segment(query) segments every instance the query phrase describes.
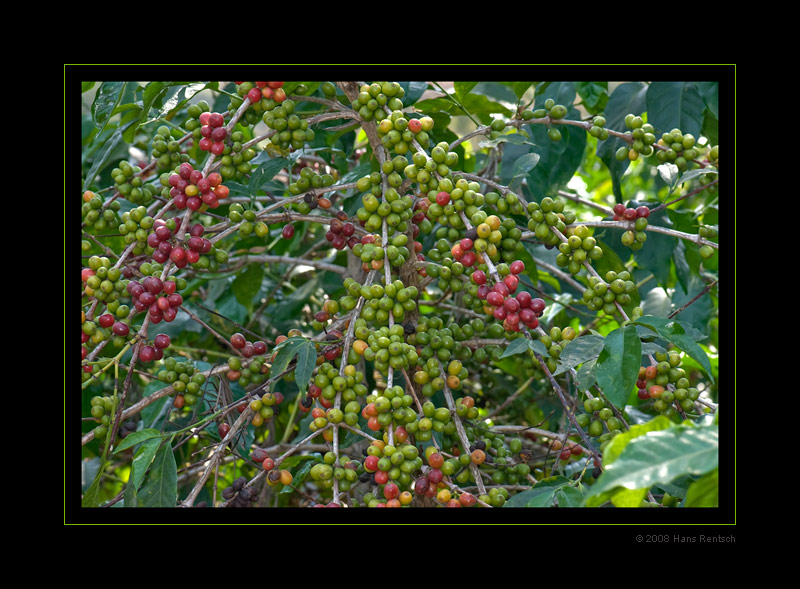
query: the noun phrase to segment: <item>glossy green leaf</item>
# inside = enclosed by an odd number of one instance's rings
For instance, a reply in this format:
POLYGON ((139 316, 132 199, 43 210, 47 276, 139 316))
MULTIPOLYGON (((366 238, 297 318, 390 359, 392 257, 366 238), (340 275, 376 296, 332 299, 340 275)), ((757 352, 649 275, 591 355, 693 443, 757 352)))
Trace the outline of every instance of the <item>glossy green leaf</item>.
POLYGON ((700 136, 705 104, 694 82, 676 82, 658 81, 650 84, 647 93, 647 104, 648 122, 653 125, 658 133, 670 132, 674 128, 680 129, 684 135, 688 133, 696 137, 700 136))
POLYGON ((684 504, 685 507, 718 507, 719 503, 719 473, 717 468, 710 472, 694 482, 688 487, 684 504))
POLYGON ((514 339, 506 348, 501 356, 503 358, 523 353, 527 353, 529 349, 528 340, 523 337, 519 337, 521 338, 514 339))
POLYGON ((717 426, 694 427, 681 425, 662 430, 649 432, 630 441, 616 460, 605 467, 604 472, 591 488, 590 495, 596 495, 620 487, 627 489, 647 489, 660 483, 668 483, 682 475, 703 475, 718 466, 718 430, 717 426))
POLYGON ((564 347, 559 357, 559 366, 554 375, 560 374, 592 360, 596 359, 600 354, 604 346, 605 340, 602 336, 592 335, 587 335, 575 339, 567 343, 564 347))
POLYGON ((641 361, 641 342, 635 328, 629 325, 613 331, 606 336, 603 348, 598 357, 596 365, 596 371, 597 383, 608 400, 618 408, 623 409, 637 379, 641 361))
POLYGON ((667 429, 673 425, 672 421, 664 415, 660 415, 645 423, 633 425, 626 431, 620 433, 610 440, 603 453, 603 464, 608 465, 613 463, 623 451, 630 441, 653 431, 659 431, 667 429))
POLYGON ((163 442, 153 460, 145 482, 138 493, 138 505, 142 507, 175 507, 177 503, 177 467, 171 444, 171 438, 163 442))
POLYGON ((264 273, 264 269, 263 265, 257 264, 249 264, 245 270, 237 275, 231 284, 231 288, 238 302, 248 309, 252 308, 256 295, 260 292, 264 273))
POLYGON ((145 439, 137 450, 132 462, 128 485, 136 492, 137 492, 157 452, 162 440, 160 435, 157 437, 152 437, 145 439))

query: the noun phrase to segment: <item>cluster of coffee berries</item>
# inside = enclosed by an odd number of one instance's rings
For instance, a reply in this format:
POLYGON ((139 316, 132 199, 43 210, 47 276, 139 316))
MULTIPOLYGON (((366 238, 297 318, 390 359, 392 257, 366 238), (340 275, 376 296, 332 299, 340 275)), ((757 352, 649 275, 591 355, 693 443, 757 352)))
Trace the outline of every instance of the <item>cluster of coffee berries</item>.
POLYGON ((402 280, 397 279, 385 285, 375 284, 360 289, 360 294, 366 299, 359 317, 373 323, 383 326, 388 325, 390 313, 396 323, 403 321, 405 314, 416 310, 416 300, 419 294, 416 286, 406 287, 402 280))
POLYGON ((178 132, 178 138, 174 137, 168 126, 162 125, 157 130, 152 139, 152 156, 156 161, 157 170, 162 172, 173 169, 185 160, 182 156, 180 142, 176 139, 181 137, 179 129, 178 132))
POLYGON ((365 340, 356 340, 367 343, 360 354, 369 362, 374 362, 376 369, 383 373, 387 373, 389 369, 400 370, 415 366, 419 358, 416 348, 405 341, 405 328, 399 323, 391 327, 385 326, 371 331, 365 340))
POLYGON ((200 125, 200 138, 198 142, 198 147, 203 151, 209 152, 217 156, 221 156, 225 148, 225 141, 228 136, 228 131, 225 125, 224 117, 221 113, 213 112, 202 112, 198 118, 200 125))
POLYGON ((657 144, 660 148, 655 155, 660 163, 673 163, 681 171, 686 171, 690 163, 701 155, 701 151, 696 144, 696 139, 693 135, 688 133, 684 134, 680 129, 676 128, 664 134, 658 139, 657 144))
POLYGON ((358 238, 354 236, 355 230, 355 226, 351 222, 347 220, 347 214, 340 210, 335 217, 329 221, 329 228, 325 235, 326 240, 337 250, 342 250, 349 245, 352 249, 360 242, 358 238))
POLYGON ((149 216, 145 207, 140 205, 122 214, 121 222, 118 227, 120 233, 126 245, 135 244, 131 254, 136 255, 140 255, 146 252, 148 246, 147 239, 148 241, 149 230, 153 228, 155 223, 153 217, 149 216))
MULTIPOLYGON (((718 234, 716 228, 706 225, 701 225, 698 230, 699 237, 710 240, 716 238, 718 234)), ((714 255, 715 251, 712 245, 705 244, 699 247, 700 256, 704 259, 709 259, 714 255)))
POLYGON ((251 160, 256 157, 257 153, 255 147, 244 147, 243 143, 244 139, 244 135, 242 131, 232 131, 226 143, 219 161, 219 172, 222 176, 224 180, 237 179, 247 175, 252 171, 252 167, 251 160))
POLYGON ((380 112, 383 117, 377 125, 378 135, 384 147, 391 153, 398 155, 404 155, 415 150, 415 143, 423 148, 427 148, 430 143, 430 137, 429 133, 433 127, 434 121, 431 117, 409 118, 401 110, 394 110, 387 117, 385 112, 380 112))
POLYGON ((266 105, 262 120, 268 127, 274 131, 270 138, 271 144, 283 151, 302 148, 306 142, 312 142, 316 134, 308 124, 308 120, 299 116, 295 111, 296 105, 293 100, 287 99, 279 103, 274 99, 264 99, 261 104, 266 105))
MULTIPOLYGON (((421 333, 422 337, 415 336, 415 340, 421 344, 426 341, 420 351, 425 364, 419 366, 413 377, 415 383, 421 385, 421 391, 424 396, 431 397, 446 386, 451 390, 457 390, 461 388, 463 380, 468 377, 468 372, 459 359, 453 357, 457 344, 452 336, 452 330, 445 328, 441 330, 431 328, 427 331, 421 333), (446 365, 444 375, 442 370, 444 366, 441 359, 442 356, 452 358, 446 365)), ((437 420, 445 424, 449 421, 449 411, 444 419, 444 409, 437 420)), ((426 418, 434 417, 426 413, 426 418)))
POLYGON ((237 94, 243 98, 247 98, 258 112, 259 107, 265 111, 277 104, 283 103, 286 99, 286 93, 283 88, 284 82, 280 81, 264 82, 266 81, 248 82, 242 81, 235 82, 237 94))
POLYGON ((324 410, 331 410, 335 399, 338 395, 344 404, 341 416, 335 412, 330 415, 322 415, 332 423, 340 423, 343 419, 349 426, 354 418, 357 423, 357 418, 362 409, 358 401, 358 397, 365 397, 368 389, 362 383, 364 375, 350 360, 358 361, 358 357, 349 358, 343 372, 334 365, 336 358, 332 360, 323 362, 319 367, 312 381, 308 386, 307 397, 311 399, 310 407, 316 399, 324 410))
POLYGON ((610 315, 617 311, 617 304, 623 307, 631 303, 631 295, 636 292, 636 285, 631 279, 630 272, 625 270, 618 273, 612 270, 607 272, 604 280, 596 276, 589 276, 589 287, 583 292, 583 300, 591 311, 601 311, 610 315))
MULTIPOLYGON (((418 320, 416 325, 407 328, 416 330, 408 335, 407 342, 419 349, 420 360, 426 362, 417 371, 421 370, 428 373, 428 382, 422 383, 422 391, 425 396, 431 397, 447 383, 443 380, 434 382, 441 374, 442 370, 438 363, 447 364, 454 360, 465 360, 470 358, 472 353, 470 348, 461 344, 474 324, 479 329, 483 329, 482 321, 478 319, 461 327, 455 323, 445 325, 441 318, 433 316, 421 316, 418 320)), ((459 384, 466 376, 463 366, 457 372, 455 363, 452 367, 454 375, 458 380, 453 379, 452 384, 459 384)), ((422 374, 415 377, 424 381, 422 374)), ((478 330, 473 329, 473 333, 478 330)))
POLYGON ((540 203, 532 202, 528 204, 527 210, 530 217, 528 224, 528 229, 534 232, 535 236, 547 246, 554 247, 561 242, 558 233, 564 234, 567 225, 573 224, 577 218, 572 211, 564 211, 564 202, 560 200, 555 200, 549 197, 544 197, 540 203))
POLYGON ((91 407, 90 412, 92 417, 98 424, 93 430, 94 439, 103 440, 106 438, 111 421, 115 408, 115 402, 113 397, 109 396, 96 396, 91 399, 90 404, 91 407))
POLYGON ((334 319, 339 311, 340 307, 338 300, 332 299, 328 299, 322 304, 322 309, 314 314, 311 324, 312 328, 316 331, 321 331, 326 328, 330 321, 334 319))
POLYGON ((502 323, 504 330, 508 332, 518 332, 523 325, 529 329, 535 329, 539 324, 538 318, 543 314, 545 306, 544 300, 540 298, 535 298, 527 291, 521 291, 514 295, 517 290, 519 282, 517 275, 524 270, 524 264, 519 260, 512 263, 509 267, 510 273, 490 287, 487 283, 485 273, 481 270, 473 271, 472 279, 478 286, 477 297, 485 302, 483 311, 502 323))
POLYGON ((587 260, 599 260, 603 255, 603 250, 598 246, 595 238, 591 236, 588 228, 584 225, 579 225, 573 228, 569 228, 564 235, 569 237, 558 245, 559 254, 556 257, 556 262, 558 266, 567 268, 570 274, 577 275, 580 271, 587 260))
POLYGON ((109 207, 103 208, 103 201, 101 197, 92 191, 85 191, 83 194, 82 217, 82 222, 85 229, 91 228, 95 231, 99 232, 115 226, 119 224, 118 212, 121 206, 119 201, 115 200, 109 203, 109 207))
POLYGON ((509 191, 503 195, 494 191, 486 192, 484 199, 487 205, 494 208, 500 214, 507 214, 522 215, 525 211, 524 207, 517 194, 509 191))
MULTIPOLYGON (((162 321, 171 322, 176 318, 178 309, 183 304, 183 297, 178 291, 178 281, 171 279, 163 280, 156 275, 150 275, 138 280, 132 280, 127 283, 127 291, 134 302, 134 309, 138 312, 147 311, 150 322, 156 324, 162 321)), ((145 359, 143 354, 139 354, 145 362, 150 361, 145 359)))
POLYGON ((133 204, 138 205, 148 205, 153 199, 155 191, 152 185, 145 183, 141 175, 137 175, 137 170, 129 163, 123 160, 110 172, 117 191, 133 204))
MULTIPOLYGON (((195 406, 201 392, 201 388, 206 382, 206 376, 198 371, 193 363, 186 361, 180 361, 173 357, 165 357, 161 366, 156 369, 154 373, 158 380, 172 387, 176 395, 172 405, 179 409, 185 406, 195 406)), ((154 339, 154 344, 158 344, 157 340, 161 334, 154 339)))
POLYGON ((222 496, 226 501, 226 507, 239 508, 247 507, 258 501, 258 494, 254 488, 246 486, 247 481, 246 477, 239 477, 233 481, 232 485, 225 487, 222 492, 222 496))
POLYGON ((612 410, 601 397, 587 398, 584 402, 584 413, 576 415, 576 420, 579 426, 586 431, 589 436, 597 438, 601 445, 621 431, 622 423, 612 410))
POLYGON ((121 424, 118 433, 119 438, 123 439, 132 433, 138 430, 138 423, 132 419, 121 424))
MULTIPOLYGON (((106 312, 98 316, 96 320, 90 320, 85 317, 85 313, 82 314, 82 344, 89 344, 97 345, 104 341, 110 340, 115 347, 122 348, 126 343, 130 328, 126 321, 131 309, 126 305, 121 305, 118 300, 108 304, 106 312)), ((89 350, 83 345, 82 350, 82 360, 86 358, 89 350)))
POLYGON ((305 166, 300 169, 298 178, 294 182, 290 183, 288 188, 291 195, 298 195, 313 189, 331 186, 334 182, 333 175, 326 173, 321 173, 313 167, 309 166, 305 166))
POLYGON ((124 291, 127 285, 127 281, 123 276, 122 270, 113 266, 110 258, 95 255, 90 257, 87 266, 82 269, 83 294, 107 304, 117 300, 124 291))
POLYGON ((222 183, 222 176, 214 171, 205 177, 201 170, 195 170, 189 162, 183 162, 176 173, 171 174, 168 178, 169 189, 168 193, 177 209, 182 210, 188 208, 193 211, 197 211, 204 205, 213 210, 219 206, 219 201, 228 197, 230 192, 227 186, 222 183))
MULTIPOLYGON (((409 433, 417 431, 411 426, 417 423, 418 417, 413 407, 414 399, 410 394, 405 393, 402 387, 397 385, 392 387, 388 387, 382 391, 368 395, 365 400, 366 404, 362 411, 362 415, 367 421, 367 427, 373 431, 379 431, 392 425, 395 430, 401 428, 409 433)), ((430 436, 419 436, 420 432, 416 432, 416 441, 429 441, 430 436)), ((381 371, 386 372, 385 368, 381 371)))
MULTIPOLYGON (((478 466, 483 475, 490 477, 493 485, 514 485, 528 482, 527 478, 531 471, 530 466, 525 462, 522 452, 522 441, 518 438, 505 438, 503 435, 484 430, 480 431, 473 431, 467 429, 467 436, 474 436, 475 441, 469 447, 470 461, 474 463, 481 458, 479 451, 483 452, 485 457, 483 463, 478 466)), ((464 471, 455 476, 456 483, 463 484, 471 482, 471 472, 469 478, 464 471)), ((459 457, 465 464, 467 460, 460 455, 459 457)))
POLYGON ((575 339, 577 335, 576 331, 570 326, 564 327, 563 329, 557 326, 552 326, 548 334, 540 336, 540 342, 544 345, 548 352, 549 356, 546 360, 546 364, 551 373, 557 369, 557 362, 560 355, 567 343, 575 339))
POLYGON ((628 221, 633 223, 633 228, 625 231, 621 238, 621 243, 635 251, 642 248, 647 238, 646 230, 650 213, 649 207, 643 205, 636 208, 628 207, 621 203, 617 203, 613 208, 613 221, 628 221))
POLYGON ((229 357, 227 362, 229 370, 226 374, 228 380, 238 382, 243 388, 253 384, 260 384, 268 378, 269 372, 269 366, 266 361, 267 345, 263 340, 248 341, 244 334, 236 332, 230 338, 230 343, 233 348, 238 351, 238 355, 229 357))
POLYGON ((592 118, 592 122, 590 127, 588 133, 599 140, 606 140, 609 136, 608 131, 605 127, 607 121, 605 117, 601 115, 596 115, 592 118))
POLYGON ((402 111, 404 106, 402 100, 405 95, 405 89, 397 82, 375 82, 370 84, 365 84, 360 87, 358 96, 351 104, 352 109, 357 112, 364 121, 376 120, 381 121, 387 118, 386 108, 390 111, 402 111))
MULTIPOLYGON (((561 104, 557 104, 553 98, 547 98, 544 103, 543 108, 539 108, 531 112, 531 118, 538 119, 549 118, 551 121, 563 119, 567 114, 568 110, 566 106, 561 104)), ((562 137, 560 130, 556 127, 548 126, 548 137, 553 141, 560 141, 562 137)))
POLYGON ((272 418, 280 413, 280 406, 284 398, 283 394, 279 392, 266 392, 259 398, 253 400, 248 404, 254 414, 251 420, 251 424, 255 427, 259 427, 264 424, 270 422, 272 418))
MULTIPOLYGON (((407 195, 401 196, 394 187, 389 187, 381 199, 371 191, 362 196, 362 206, 356 212, 356 216, 364 228, 369 232, 377 232, 381 230, 384 220, 388 228, 403 232, 407 229, 407 222, 411 219, 413 211, 413 200, 407 195)), ((375 179, 371 176, 366 177, 372 186, 370 179, 375 179)), ((364 178, 358 181, 363 185, 364 178)))
POLYGON ((615 156, 618 161, 623 161, 627 159, 631 161, 635 161, 641 156, 648 157, 653 154, 654 150, 653 146, 656 142, 655 131, 652 125, 644 122, 641 116, 630 114, 625 116, 625 125, 630 130, 628 139, 625 144, 617 150, 615 156))
MULTIPOLYGON (((420 471, 424 464, 418 448, 404 440, 400 440, 395 436, 391 443, 383 439, 373 441, 365 450, 365 457, 360 468, 362 481, 378 486, 378 503, 384 503, 386 507, 398 507, 410 504, 413 498, 411 492, 415 474, 420 471), (379 500, 382 495, 383 501, 379 500)), ((371 492, 363 497, 365 505, 374 507, 379 504, 374 501, 375 495, 371 492)))
POLYGON ((694 411, 694 402, 699 398, 699 389, 690 386, 686 371, 681 367, 682 357, 679 352, 673 350, 668 352, 659 352, 655 354, 655 363, 645 367, 640 367, 639 376, 636 384, 638 397, 643 400, 651 399, 655 410, 664 413, 675 406, 686 412, 694 411))
POLYGON ((335 480, 341 482, 340 490, 344 492, 349 491, 352 484, 357 483, 359 478, 355 461, 346 460, 345 466, 340 466, 336 464, 337 457, 335 453, 331 452, 326 452, 323 456, 323 461, 315 463, 309 470, 309 475, 313 483, 321 490, 332 489, 335 480))
POLYGON ((435 189, 427 191, 428 206, 425 211, 426 215, 431 222, 437 222, 444 227, 449 227, 457 229, 465 228, 465 223, 462 214, 469 218, 481 213, 480 207, 484 204, 485 198, 478 183, 459 178, 454 182, 450 177, 440 179, 435 189))

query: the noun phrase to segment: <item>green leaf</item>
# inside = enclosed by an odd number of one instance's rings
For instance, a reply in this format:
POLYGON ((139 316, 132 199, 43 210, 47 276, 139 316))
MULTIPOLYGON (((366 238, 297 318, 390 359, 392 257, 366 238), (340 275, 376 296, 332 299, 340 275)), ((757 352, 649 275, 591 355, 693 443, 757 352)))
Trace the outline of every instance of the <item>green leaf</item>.
POLYGON ((515 339, 507 346, 505 350, 501 356, 503 358, 510 356, 519 354, 525 352, 529 349, 528 340, 524 336, 519 338, 515 339))
POLYGON ((556 493, 566 488, 571 486, 572 481, 566 477, 560 476, 556 476, 541 480, 529 490, 518 493, 511 497, 504 505, 504 507, 553 507, 556 493))
POLYGON ((560 508, 573 507, 579 507, 583 504, 584 496, 581 490, 572 486, 565 486, 556 491, 554 498, 556 503, 560 508))
POLYGON ((470 92, 477 84, 477 82, 454 82, 454 90, 455 94, 459 101, 463 103, 466 97, 470 92))
POLYGON ((591 488, 590 495, 596 495, 620 487, 631 490, 640 489, 648 489, 660 483, 668 483, 682 475, 702 475, 716 468, 718 464, 718 430, 716 426, 695 427, 680 425, 664 430, 649 432, 630 441, 616 460, 605 467, 604 472, 591 488))
POLYGON ((675 424, 664 415, 660 415, 645 423, 641 424, 632 425, 629 430, 622 432, 615 436, 610 440, 603 453, 603 464, 606 465, 612 464, 619 456, 631 440, 632 440, 653 431, 659 431, 667 429, 675 424))
POLYGON ((525 176, 536 166, 540 159, 539 153, 529 153, 517 159, 514 163, 512 174, 512 181, 525 176))
POLYGON ((246 270, 238 274, 231 284, 231 288, 238 302, 248 309, 252 308, 254 299, 261 289, 262 282, 264 274, 264 267, 260 264, 249 264, 246 270))
POLYGON ((172 437, 164 442, 157 452, 147 476, 147 481, 142 487, 138 495, 138 499, 140 507, 175 507, 177 503, 177 467, 171 444, 172 437))
POLYGON ((295 373, 296 377, 295 381, 301 393, 305 394, 308 385, 312 374, 316 366, 317 354, 315 344, 307 340, 305 345, 301 346, 297 353, 297 357, 295 373))
POLYGON ((601 352, 604 346, 605 340, 602 336, 592 335, 587 335, 575 339, 567 343, 564 347, 559 357, 560 364, 557 370, 553 375, 558 375, 584 363, 597 358, 601 352))
POLYGON ((103 130, 107 124, 114 110, 121 99, 128 82, 103 82, 96 93, 91 109, 92 115, 92 119, 99 132, 103 130))
POLYGON ((518 100, 522 97, 533 84, 533 82, 512 82, 512 88, 518 100))
POLYGON ((675 128, 679 128, 683 134, 689 133, 699 138, 702 126, 705 104, 694 82, 652 82, 646 93, 648 122, 654 126, 659 133, 668 132, 675 128))
POLYGON ((610 332, 606 337, 603 348, 597 359, 596 368, 597 383, 608 400, 618 408, 624 408, 630 392, 638 378, 638 374, 641 363, 641 342, 635 327, 628 325, 610 332))
MULTIPOLYGON (((296 382, 304 393, 312 372, 316 363, 316 348, 314 342, 303 337, 293 337, 287 339, 274 349, 277 353, 270 372, 275 376, 285 371, 294 357, 298 358, 295 370, 301 371, 296 373, 296 382)), ((271 389, 275 387, 276 381, 271 384, 271 389)))
MULTIPOLYGON (((252 172, 248 186, 249 196, 254 197, 264 184, 272 180, 279 171, 290 166, 291 162, 287 159, 283 158, 269 158, 262 162, 255 161, 259 158, 254 158, 256 168, 252 172)), ((265 151, 260 153, 266 154, 265 151)))
POLYGON ((98 507, 100 503, 99 492, 99 485, 102 478, 104 469, 100 468, 96 474, 91 485, 89 487, 85 492, 82 499, 82 507, 98 507))
POLYGON ((631 325, 642 325, 656 332, 662 337, 674 344, 702 366, 710 378, 714 379, 711 365, 708 356, 700 345, 695 342, 706 338, 706 335, 700 332, 689 324, 673 319, 660 318, 646 315, 631 323, 631 325))
POLYGON ((719 501, 719 490, 718 469, 713 470, 690 485, 687 491, 684 506, 687 507, 718 507, 719 501))
POLYGON ((85 81, 81 82, 81 92, 84 93, 90 90, 95 86, 96 82, 90 81, 85 81))
POLYGON ((160 434, 159 436, 146 439, 136 453, 132 462, 128 485, 136 492, 139 488, 157 452, 162 440, 160 434))
MULTIPOLYGON (((646 109, 646 96, 647 86, 639 82, 623 83, 613 90, 606 105, 604 115, 607 121, 606 128, 618 130, 625 130, 624 118, 628 114, 642 114, 646 109)), ((616 159, 615 154, 618 148, 625 144, 624 140, 614 137, 598 142, 597 156, 605 163, 611 175, 613 191, 619 203, 624 199, 621 190, 621 178, 629 166, 629 162, 627 158, 621 162, 616 159)))
POLYGON ((137 431, 127 435, 115 448, 115 453, 119 453, 152 438, 161 438, 162 434, 159 430, 153 429, 145 429, 143 430, 137 431))
POLYGON ((577 93, 582 99, 583 105, 590 114, 596 114, 602 112, 608 101, 608 82, 584 82, 575 84, 577 93))

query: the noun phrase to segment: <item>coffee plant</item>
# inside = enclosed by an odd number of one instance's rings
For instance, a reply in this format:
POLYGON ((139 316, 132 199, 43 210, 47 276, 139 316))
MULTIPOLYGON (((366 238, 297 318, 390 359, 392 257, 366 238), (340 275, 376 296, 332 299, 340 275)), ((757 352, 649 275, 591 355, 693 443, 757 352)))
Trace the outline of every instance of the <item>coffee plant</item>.
MULTIPOLYGON (((718 507, 719 210, 718 82, 413 82, 390 81, 83 82, 81 183, 82 507, 349 508, 355 520, 379 506, 413 509, 464 508, 484 515, 507 507, 654 508, 718 507)), ((247 70, 286 78, 267 65, 247 70)))

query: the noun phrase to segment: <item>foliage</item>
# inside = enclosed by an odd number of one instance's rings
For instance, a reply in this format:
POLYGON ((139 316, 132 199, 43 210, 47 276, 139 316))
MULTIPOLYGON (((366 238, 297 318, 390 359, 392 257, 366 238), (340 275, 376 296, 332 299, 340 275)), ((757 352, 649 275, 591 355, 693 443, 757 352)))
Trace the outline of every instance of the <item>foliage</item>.
POLYGON ((650 506, 674 509, 719 506, 718 172, 719 82, 714 81, 584 82, 85 82, 82 130, 82 507, 377 507, 572 507, 584 510, 650 506))

